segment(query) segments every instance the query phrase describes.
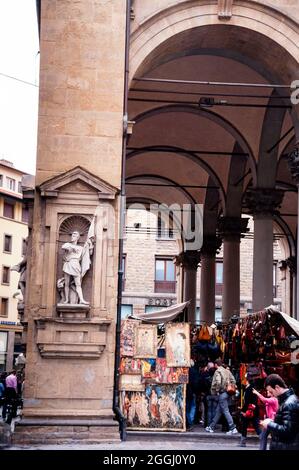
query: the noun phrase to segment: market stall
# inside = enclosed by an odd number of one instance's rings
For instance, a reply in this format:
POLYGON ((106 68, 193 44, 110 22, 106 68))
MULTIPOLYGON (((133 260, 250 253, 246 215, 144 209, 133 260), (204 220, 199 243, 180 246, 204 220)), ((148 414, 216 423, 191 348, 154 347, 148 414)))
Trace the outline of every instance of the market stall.
POLYGON ((299 335, 299 322, 271 306, 261 311, 248 315, 243 318, 233 318, 229 324, 206 325, 194 326, 191 331, 192 353, 196 355, 197 362, 203 364, 209 360, 214 361, 217 357, 221 357, 225 363, 229 365, 236 378, 242 385, 245 381, 245 376, 248 372, 256 381, 260 380, 260 386, 266 376, 273 372, 282 376, 289 385, 298 391, 299 335))
POLYGON ((128 429, 141 430, 146 429, 160 431, 166 430, 175 431, 186 431, 185 413, 186 409, 186 384, 188 383, 190 362, 190 324, 183 322, 173 322, 188 304, 184 303, 152 314, 141 315, 134 318, 122 321, 121 330, 121 355, 119 371, 119 382, 120 404, 122 412, 126 419, 128 429))

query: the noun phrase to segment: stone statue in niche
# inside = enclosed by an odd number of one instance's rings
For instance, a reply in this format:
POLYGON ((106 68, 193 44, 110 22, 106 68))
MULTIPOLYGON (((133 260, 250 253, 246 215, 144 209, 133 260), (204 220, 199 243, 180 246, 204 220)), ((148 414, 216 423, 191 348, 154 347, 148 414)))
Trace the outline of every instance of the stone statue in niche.
POLYGON ((57 284, 58 291, 60 295, 60 299, 59 303, 75 305, 73 304, 90 305, 84 298, 82 288, 82 281, 85 275, 90 268, 91 264, 91 257, 93 253, 94 245, 94 220, 89 228, 86 240, 83 246, 78 245, 80 238, 80 233, 78 230, 74 230, 71 235, 71 241, 64 243, 61 247, 64 253, 62 270, 63 276, 62 278, 58 279, 57 284))

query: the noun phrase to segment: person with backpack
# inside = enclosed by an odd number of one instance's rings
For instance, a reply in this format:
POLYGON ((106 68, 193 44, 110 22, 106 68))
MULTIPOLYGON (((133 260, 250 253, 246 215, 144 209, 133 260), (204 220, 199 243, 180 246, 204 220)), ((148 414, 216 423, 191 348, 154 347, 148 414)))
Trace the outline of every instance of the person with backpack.
POLYGON ((228 435, 233 435, 238 433, 232 417, 230 413, 229 408, 228 402, 229 396, 227 392, 228 387, 236 386, 236 381, 230 370, 225 368, 221 359, 217 359, 215 362, 215 366, 216 370, 213 377, 211 389, 211 394, 219 397, 215 415, 210 425, 205 428, 206 432, 213 433, 217 424, 222 416, 223 414, 229 426, 229 431, 225 433, 228 435))

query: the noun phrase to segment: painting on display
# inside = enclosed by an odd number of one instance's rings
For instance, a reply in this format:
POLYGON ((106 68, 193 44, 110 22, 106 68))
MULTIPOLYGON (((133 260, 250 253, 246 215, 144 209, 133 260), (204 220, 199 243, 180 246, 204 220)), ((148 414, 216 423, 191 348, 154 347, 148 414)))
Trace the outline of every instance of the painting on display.
POLYGON ((190 327, 188 323, 170 323, 166 325, 166 359, 168 367, 190 367, 190 327))
POLYGON ((124 374, 119 377, 119 390, 134 391, 143 391, 145 390, 145 386, 141 381, 141 375, 124 374))
POLYGON ((134 356, 137 358, 155 358, 157 354, 157 329, 156 325, 146 325, 140 324, 136 327, 135 336, 135 347, 134 356))
POLYGON ((150 359, 145 359, 141 360, 141 369, 143 381, 156 381, 156 359, 148 358, 150 359))
POLYGON ((119 373, 122 374, 141 374, 141 360, 139 359, 135 359, 131 357, 122 357, 120 362, 119 373))
POLYGON ((166 359, 162 358, 157 358, 156 363, 156 382, 161 383, 167 383, 171 384, 180 383, 188 383, 189 379, 189 369, 186 367, 177 367, 179 368, 168 367, 166 359))
POLYGON ((147 384, 145 387, 145 392, 126 391, 122 391, 120 397, 121 409, 126 419, 128 428, 135 429, 151 429, 159 431, 165 430, 176 431, 186 431, 186 426, 185 415, 186 385, 182 384, 174 385, 169 385, 147 384))
POLYGON ((128 320, 123 320, 121 323, 120 349, 121 356, 133 356, 134 354, 135 333, 136 325, 136 321, 128 320))

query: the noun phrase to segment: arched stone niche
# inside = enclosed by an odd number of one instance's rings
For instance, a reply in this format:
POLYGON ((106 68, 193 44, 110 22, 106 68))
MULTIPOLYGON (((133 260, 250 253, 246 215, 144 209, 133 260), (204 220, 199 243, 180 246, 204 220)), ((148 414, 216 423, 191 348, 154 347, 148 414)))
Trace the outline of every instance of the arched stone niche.
POLYGON ((83 268, 83 257, 88 250, 89 268, 81 279, 81 286, 84 299, 90 304, 92 297, 93 262, 93 254, 95 247, 95 238, 94 233, 90 233, 92 218, 89 216, 76 215, 66 216, 64 215, 59 217, 60 226, 59 226, 57 250, 57 265, 56 269, 57 277, 57 304, 74 305, 79 305, 79 298, 75 284, 74 277, 71 276, 69 290, 69 300, 66 304, 65 287, 65 282, 63 268, 64 265, 67 261, 68 253, 62 247, 71 242, 72 234, 78 232, 80 237, 77 244, 79 248, 83 253, 79 260, 79 264, 82 270, 83 268))

